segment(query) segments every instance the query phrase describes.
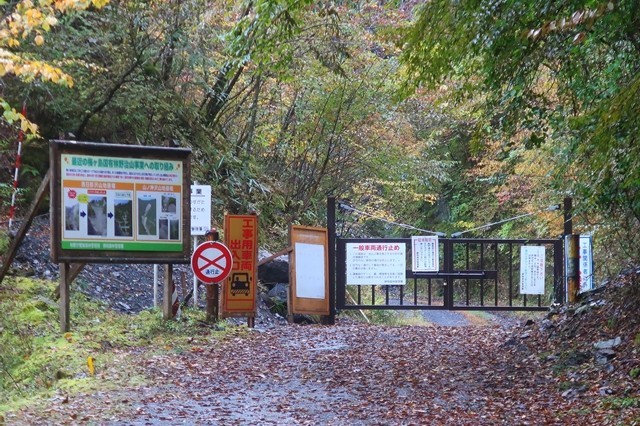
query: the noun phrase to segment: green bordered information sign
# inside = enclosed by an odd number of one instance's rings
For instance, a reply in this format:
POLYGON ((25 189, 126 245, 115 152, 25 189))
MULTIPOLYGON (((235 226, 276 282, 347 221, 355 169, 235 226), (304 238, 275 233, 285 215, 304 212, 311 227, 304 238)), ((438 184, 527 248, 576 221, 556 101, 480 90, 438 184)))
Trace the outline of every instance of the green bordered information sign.
POLYGON ((52 257, 55 262, 186 263, 190 260, 190 209, 189 205, 190 189, 190 150, 184 149, 106 144, 68 141, 50 141, 50 150, 52 165, 51 193, 52 257))

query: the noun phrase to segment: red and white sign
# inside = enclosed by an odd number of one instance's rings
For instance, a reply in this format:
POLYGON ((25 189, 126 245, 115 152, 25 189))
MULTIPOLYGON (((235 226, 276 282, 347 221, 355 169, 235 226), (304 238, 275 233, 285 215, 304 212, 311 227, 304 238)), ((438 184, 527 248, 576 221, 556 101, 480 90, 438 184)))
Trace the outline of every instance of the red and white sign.
POLYGON ((196 277, 205 284, 213 284, 218 283, 227 278, 232 268, 233 263, 231 251, 223 244, 217 241, 206 241, 198 246, 194 251, 191 260, 191 267, 196 277))

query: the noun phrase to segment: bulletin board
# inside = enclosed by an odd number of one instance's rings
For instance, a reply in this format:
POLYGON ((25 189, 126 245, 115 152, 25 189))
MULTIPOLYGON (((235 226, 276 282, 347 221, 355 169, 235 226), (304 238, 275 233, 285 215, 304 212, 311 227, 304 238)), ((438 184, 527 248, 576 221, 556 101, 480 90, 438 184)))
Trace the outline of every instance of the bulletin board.
POLYGON ((325 228, 309 227, 292 225, 290 231, 290 239, 292 251, 290 255, 290 263, 289 310, 290 314, 329 315, 329 285, 328 262, 328 233, 325 228))
POLYGON ((191 150, 174 148, 70 141, 50 141, 51 172, 50 199, 52 258, 54 262, 121 263, 188 263, 190 258, 190 200, 189 195, 191 150))

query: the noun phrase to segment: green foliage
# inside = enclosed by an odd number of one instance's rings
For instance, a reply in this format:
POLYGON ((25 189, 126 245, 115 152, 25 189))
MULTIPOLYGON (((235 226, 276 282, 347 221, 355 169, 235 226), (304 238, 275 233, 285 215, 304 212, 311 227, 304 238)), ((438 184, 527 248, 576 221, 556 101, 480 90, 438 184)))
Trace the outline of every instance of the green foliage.
MULTIPOLYGON (((193 338, 199 336, 216 336, 226 332, 213 332, 204 322, 205 312, 184 309, 179 321, 164 321, 159 310, 146 311, 134 316, 118 314, 76 292, 72 292, 71 311, 73 333, 59 333, 59 315, 57 305, 51 298, 55 286, 54 282, 10 277, 5 279, 0 295, 0 309, 4 313, 0 318, 0 413, 10 404, 14 404, 29 397, 58 389, 107 387, 113 385, 102 381, 94 382, 88 372, 87 357, 93 357, 98 369, 111 365, 118 348, 146 345, 152 341, 160 348, 167 350, 182 351, 191 346, 193 338)), ((129 367, 123 364, 119 369, 124 370, 129 367)))
POLYGON ((0 230, 0 255, 4 255, 7 251, 10 244, 10 240, 9 235, 5 230, 0 230))
POLYGON ((636 397, 631 396, 627 397, 616 397, 612 396, 604 400, 602 403, 603 406, 608 409, 614 409, 619 410, 631 408, 636 408, 640 407, 640 399, 636 397))
MULTIPOLYGON (((581 232, 597 232, 610 254, 597 259, 598 263, 608 262, 613 270, 623 264, 612 260, 639 261, 640 253, 636 244, 614 229, 629 229, 633 235, 640 225, 638 127, 638 67, 640 60, 638 21, 640 10, 635 1, 605 2, 556 2, 509 0, 503 2, 464 0, 460 2, 430 1, 421 5, 403 42, 404 96, 424 87, 445 89, 451 102, 459 108, 470 107, 471 139, 467 142, 479 162, 470 169, 471 176, 491 179, 489 191, 480 185, 470 190, 461 204, 452 203, 452 213, 461 212, 464 220, 469 221, 470 213, 480 211, 472 202, 473 196, 488 201, 497 200, 500 210, 482 211, 483 222, 490 222, 491 215, 502 212, 507 217, 518 210, 503 211, 503 202, 531 204, 532 197, 550 196, 540 204, 555 204, 566 194, 575 195, 579 213, 574 221, 581 232), (517 175, 523 175, 524 181, 518 181, 517 175)), ((523 227, 517 226, 502 233, 514 233, 523 227)), ((539 233, 544 228, 533 224, 539 233)), ((447 127, 456 128, 453 121, 447 127)))

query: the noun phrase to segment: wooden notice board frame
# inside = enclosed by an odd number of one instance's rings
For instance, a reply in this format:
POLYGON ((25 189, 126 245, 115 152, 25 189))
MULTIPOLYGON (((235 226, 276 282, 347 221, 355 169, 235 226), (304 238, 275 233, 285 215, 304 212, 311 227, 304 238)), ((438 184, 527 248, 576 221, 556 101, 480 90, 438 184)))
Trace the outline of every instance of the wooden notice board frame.
POLYGON ((326 228, 310 227, 291 225, 290 230, 290 245, 292 249, 289 262, 290 274, 289 299, 289 314, 329 315, 329 280, 328 257, 328 232, 326 228))

